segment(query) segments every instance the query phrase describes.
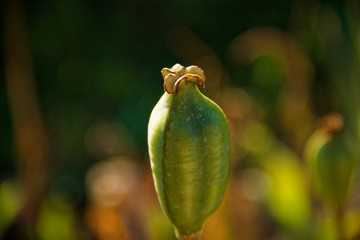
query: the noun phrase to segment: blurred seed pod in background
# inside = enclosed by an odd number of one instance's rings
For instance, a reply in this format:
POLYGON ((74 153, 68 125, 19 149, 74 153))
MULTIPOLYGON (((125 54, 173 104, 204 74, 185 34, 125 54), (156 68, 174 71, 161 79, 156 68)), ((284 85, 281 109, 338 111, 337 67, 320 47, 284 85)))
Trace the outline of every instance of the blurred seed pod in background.
POLYGON ((317 195, 322 198, 325 202, 338 205, 344 205, 349 199, 353 183, 357 170, 357 166, 359 155, 358 148, 358 144, 354 136, 344 126, 344 120, 342 116, 338 114, 330 114, 321 119, 319 128, 314 132, 307 142, 304 151, 304 157, 308 165, 311 184, 317 195))

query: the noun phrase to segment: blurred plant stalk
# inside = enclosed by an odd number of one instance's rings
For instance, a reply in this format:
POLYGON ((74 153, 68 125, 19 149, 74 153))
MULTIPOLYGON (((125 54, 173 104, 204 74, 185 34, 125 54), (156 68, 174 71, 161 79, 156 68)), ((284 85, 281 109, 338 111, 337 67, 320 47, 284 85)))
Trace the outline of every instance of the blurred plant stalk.
POLYGON ((5 1, 3 10, 4 30, 3 34, 4 38, 5 68, 7 90, 7 94, 14 132, 14 149, 17 160, 17 173, 20 181, 21 189, 23 196, 23 206, 19 217, 21 222, 29 229, 33 229, 37 216, 41 197, 47 184, 48 176, 48 169, 49 147, 48 137, 41 111, 38 97, 35 76, 33 69, 29 47, 24 9, 22 2, 17 0, 5 1))
POLYGON ((304 157, 306 161, 309 173, 312 190, 325 206, 323 207, 328 207, 333 215, 336 233, 339 239, 349 239, 347 232, 346 233, 345 218, 347 213, 349 201, 354 191, 355 180, 357 179, 357 173, 359 156, 358 143, 355 137, 344 125, 344 118, 339 114, 329 114, 321 119, 318 129, 312 135, 307 142, 304 152, 304 157))

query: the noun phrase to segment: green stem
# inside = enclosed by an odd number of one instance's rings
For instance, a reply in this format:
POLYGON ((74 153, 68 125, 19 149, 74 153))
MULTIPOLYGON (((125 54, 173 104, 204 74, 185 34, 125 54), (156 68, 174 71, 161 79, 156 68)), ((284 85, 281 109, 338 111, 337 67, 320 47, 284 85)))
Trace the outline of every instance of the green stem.
POLYGON ((336 223, 338 238, 340 240, 345 240, 348 238, 346 238, 344 216, 345 216, 344 207, 344 206, 340 204, 336 206, 336 223))
POLYGON ((191 234, 185 235, 186 234, 181 234, 176 231, 176 235, 178 239, 179 240, 201 240, 201 231, 195 232, 191 234))

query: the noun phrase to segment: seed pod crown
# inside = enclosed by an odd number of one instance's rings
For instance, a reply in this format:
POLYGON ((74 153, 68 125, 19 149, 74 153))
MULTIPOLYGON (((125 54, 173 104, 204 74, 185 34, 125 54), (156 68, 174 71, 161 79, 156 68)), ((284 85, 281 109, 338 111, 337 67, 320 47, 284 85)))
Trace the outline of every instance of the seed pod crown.
POLYGON ((203 87, 205 83, 206 77, 202 69, 196 66, 190 66, 185 68, 185 67, 179 64, 175 64, 171 69, 167 68, 163 68, 161 72, 164 79, 164 89, 167 93, 171 94, 175 94, 180 84, 184 82, 189 82, 194 83, 199 87, 203 87))

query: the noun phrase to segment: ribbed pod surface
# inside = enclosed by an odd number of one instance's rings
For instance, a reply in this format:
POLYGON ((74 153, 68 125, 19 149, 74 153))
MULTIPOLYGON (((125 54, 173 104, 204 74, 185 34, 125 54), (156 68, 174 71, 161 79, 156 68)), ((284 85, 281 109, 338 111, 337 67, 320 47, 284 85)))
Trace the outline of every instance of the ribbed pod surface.
POLYGON ((230 164, 230 153, 229 130, 226 118, 223 112, 216 104, 201 93, 195 83, 185 82, 178 86, 176 94, 170 94, 165 92, 151 113, 148 129, 148 135, 149 151, 155 186, 162 208, 180 235, 185 235, 200 231, 203 223, 208 216, 217 209, 222 199, 225 190, 230 164))

